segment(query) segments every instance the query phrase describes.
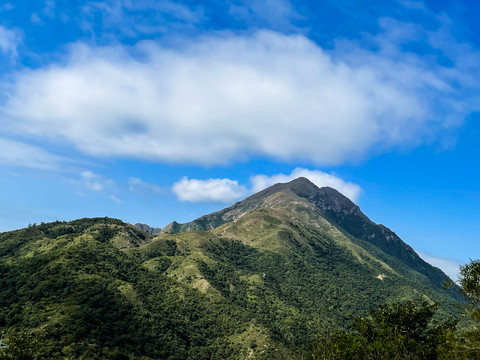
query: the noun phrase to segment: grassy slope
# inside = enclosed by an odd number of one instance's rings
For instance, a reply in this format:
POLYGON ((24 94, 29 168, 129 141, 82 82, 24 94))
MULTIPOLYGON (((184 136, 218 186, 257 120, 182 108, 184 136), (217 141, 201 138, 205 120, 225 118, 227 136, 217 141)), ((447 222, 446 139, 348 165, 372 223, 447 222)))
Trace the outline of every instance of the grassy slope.
POLYGON ((165 271, 169 276, 200 290, 214 299, 225 299, 230 303, 246 309, 252 318, 269 329, 272 338, 292 348, 302 347, 321 332, 349 326, 351 316, 362 314, 379 303, 404 299, 439 301, 444 304, 443 313, 454 311, 457 302, 435 290, 426 277, 404 266, 398 261, 365 242, 349 238, 326 221, 319 218, 311 204, 299 201, 293 209, 291 199, 277 199, 269 200, 290 204, 289 208, 264 208, 250 213, 211 231, 186 232, 174 235, 165 234, 156 238, 148 247, 153 247, 168 241, 174 241, 182 251, 180 256, 171 257, 173 265, 165 271), (365 250, 369 246, 375 255, 365 250))

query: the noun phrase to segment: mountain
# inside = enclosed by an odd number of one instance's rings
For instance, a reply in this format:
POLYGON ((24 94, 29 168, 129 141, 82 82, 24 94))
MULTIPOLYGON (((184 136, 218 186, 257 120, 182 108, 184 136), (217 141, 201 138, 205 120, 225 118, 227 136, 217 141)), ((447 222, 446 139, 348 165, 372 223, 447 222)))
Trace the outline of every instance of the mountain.
POLYGON ((291 359, 301 357, 305 350, 319 335, 351 327, 351 316, 362 316, 381 303, 410 299, 418 301, 438 302, 441 306, 438 314, 445 317, 458 311, 457 292, 442 290, 440 285, 447 275, 421 260, 412 249, 387 228, 373 223, 349 200, 332 188, 319 188, 306 179, 301 178, 285 184, 277 184, 227 208, 185 224, 172 223, 157 235, 116 219, 100 218, 43 224, 0 235, 0 328, 7 330, 7 338, 17 333, 32 332, 41 345, 39 351, 44 358, 122 359, 291 359))
POLYGON ((381 250, 401 261, 412 269, 428 277, 430 281, 438 287, 442 286, 447 277, 441 270, 425 262, 410 246, 405 243, 392 231, 385 226, 374 223, 361 211, 359 207, 335 189, 328 187, 319 188, 307 179, 302 177, 287 183, 274 185, 246 199, 218 212, 203 216, 189 223, 181 224, 174 222, 162 229, 160 233, 177 233, 185 231, 206 230, 213 229, 230 221, 234 221, 251 212, 262 207, 278 208, 288 206, 288 202, 302 201, 306 200, 313 205, 316 213, 328 221, 348 236, 363 240, 377 247, 381 250), (288 198, 287 203, 279 201, 275 195, 279 193, 287 193, 300 198, 293 201, 288 198))

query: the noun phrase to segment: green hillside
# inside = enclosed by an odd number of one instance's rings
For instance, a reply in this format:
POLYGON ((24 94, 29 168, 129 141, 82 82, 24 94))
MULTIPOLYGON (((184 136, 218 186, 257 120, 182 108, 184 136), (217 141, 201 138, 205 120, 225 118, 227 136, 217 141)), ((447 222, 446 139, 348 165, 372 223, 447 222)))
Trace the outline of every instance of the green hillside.
MULTIPOLYGON (((170 227, 157 237, 119 220, 100 218, 45 224, 0 234, 0 329, 7 331, 7 338, 17 333, 32 332, 41 345, 39 351, 44 358, 181 359, 287 359, 301 357, 307 347, 321 335, 352 326, 351 317, 365 315, 379 304, 406 299, 440 303, 439 317, 458 312, 455 290, 444 292, 430 275, 373 242, 354 236, 321 211, 319 201, 297 194, 309 184, 301 180, 289 185, 275 186, 226 210, 199 221, 207 230, 178 232, 170 227)), ((445 275, 427 264, 426 270, 445 275)), ((312 189, 321 195, 320 188, 312 189)))
MULTIPOLYGON (((318 220, 326 220, 349 237, 353 239, 361 239, 379 249, 383 252, 399 260, 411 269, 424 275, 437 287, 441 288, 445 280, 446 276, 441 270, 432 266, 419 257, 411 247, 400 239, 393 231, 382 225, 376 224, 361 212, 360 208, 346 197, 334 189, 327 187, 319 188, 306 178, 299 178, 288 183, 279 183, 251 196, 246 199, 218 212, 206 215, 186 224, 179 224, 174 222, 162 230, 162 232, 174 233, 197 230, 210 230, 228 222, 235 220, 256 209, 268 207, 282 207, 291 208, 291 204, 307 203, 311 213, 310 218, 314 222, 318 220), (288 198, 278 197, 278 193, 292 195, 288 198)), ((360 246, 365 247, 365 242, 360 246)))

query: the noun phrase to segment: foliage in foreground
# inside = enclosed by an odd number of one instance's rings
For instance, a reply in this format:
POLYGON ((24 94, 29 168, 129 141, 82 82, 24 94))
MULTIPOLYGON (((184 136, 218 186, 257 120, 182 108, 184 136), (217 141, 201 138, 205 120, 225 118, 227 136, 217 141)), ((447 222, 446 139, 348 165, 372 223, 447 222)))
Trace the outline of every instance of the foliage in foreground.
POLYGON ((369 317, 361 317, 354 320, 354 333, 338 333, 328 338, 320 340, 315 346, 312 352, 312 359, 378 360, 416 359, 420 360, 429 359, 433 360, 440 359, 441 353, 450 351, 449 345, 457 324, 453 321, 438 322, 432 319, 438 306, 425 303, 418 306, 414 302, 409 301, 404 303, 396 303, 392 305, 380 305, 376 311, 372 311, 369 317))
POLYGON ((33 334, 29 333, 23 333, 11 336, 9 340, 9 344, 7 348, 0 350, 0 360, 33 360, 39 358, 40 346, 39 341, 35 338, 33 334))
POLYGON ((457 329, 458 320, 448 320, 440 322, 433 319, 438 306, 425 303, 418 305, 410 301, 388 305, 380 305, 376 311, 372 311, 369 317, 358 317, 354 322, 354 332, 338 332, 330 336, 321 338, 312 348, 309 358, 317 360, 401 360, 406 359, 417 360, 475 360, 480 359, 480 261, 478 260, 460 267, 460 285, 463 294, 468 301, 465 311, 470 317, 472 321, 467 328, 457 329))

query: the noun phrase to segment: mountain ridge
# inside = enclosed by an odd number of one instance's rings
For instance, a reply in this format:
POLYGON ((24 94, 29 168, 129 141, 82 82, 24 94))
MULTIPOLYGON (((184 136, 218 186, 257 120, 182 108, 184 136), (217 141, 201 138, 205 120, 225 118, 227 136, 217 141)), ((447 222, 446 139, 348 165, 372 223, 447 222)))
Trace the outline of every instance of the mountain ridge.
POLYGON ((186 231, 211 230, 230 221, 234 221, 243 216, 264 206, 269 206, 265 202, 271 195, 281 192, 290 192, 301 198, 305 199, 315 205, 320 215, 328 219, 337 227, 352 236, 370 243, 390 255, 404 262, 413 269, 427 276, 437 287, 441 288, 448 276, 441 270, 424 261, 414 250, 411 246, 406 243, 391 230, 382 224, 376 224, 365 215, 356 204, 338 191, 330 187, 318 187, 304 176, 288 182, 275 184, 231 206, 216 212, 205 215, 190 222, 181 224, 174 221, 161 230, 160 233, 178 233, 186 231))

